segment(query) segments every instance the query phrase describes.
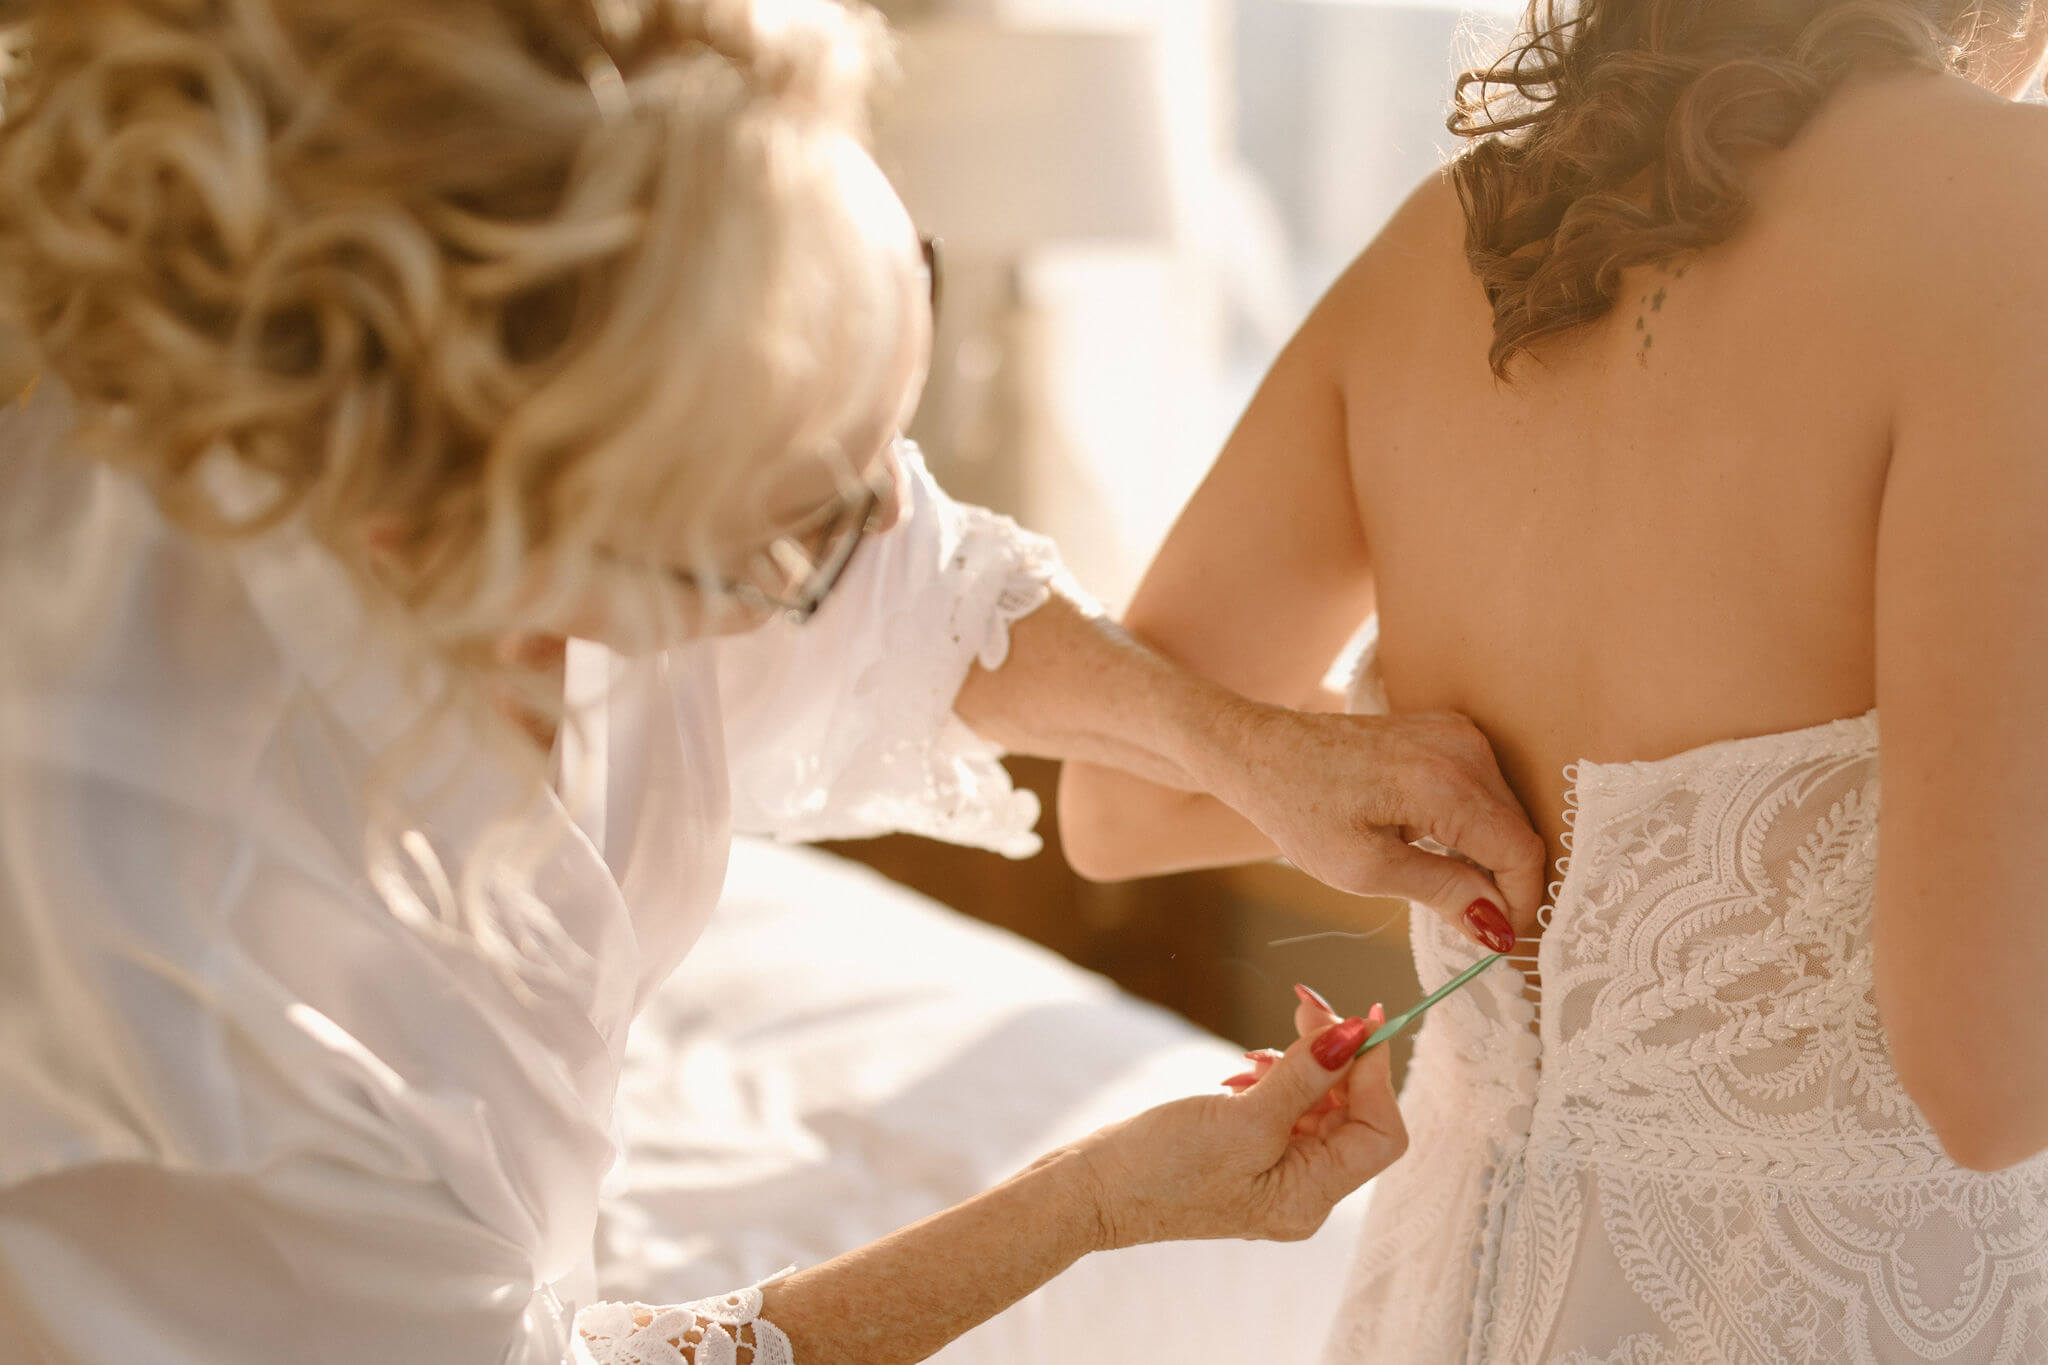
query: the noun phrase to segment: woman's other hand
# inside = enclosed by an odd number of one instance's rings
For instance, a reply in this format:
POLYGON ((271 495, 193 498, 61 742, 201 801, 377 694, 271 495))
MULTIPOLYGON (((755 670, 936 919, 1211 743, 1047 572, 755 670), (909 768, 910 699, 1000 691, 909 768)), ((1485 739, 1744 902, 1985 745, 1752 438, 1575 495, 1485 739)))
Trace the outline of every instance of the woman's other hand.
POLYGON ((1347 715, 1253 705, 1237 746, 1236 762, 1217 765, 1216 794, 1264 833, 1291 863, 1339 890, 1365 896, 1398 897, 1429 906, 1460 933, 1490 951, 1511 952, 1517 934, 1533 933, 1545 886, 1546 846, 1507 785, 1488 741, 1468 719, 1454 714, 1347 715), (1412 846, 1424 837, 1453 852, 1450 856, 1412 846))
POLYGON ((1091 1136, 1078 1148, 1094 1175, 1105 1249, 1156 1241, 1228 1237, 1288 1241, 1307 1239, 1320 1228, 1335 1204, 1399 1157, 1406 1150, 1406 1134, 1391 1086, 1386 1048, 1353 1060, 1357 1047, 1380 1022, 1377 1006, 1372 1017, 1342 1021, 1297 1042, 1234 1094, 1196 1097, 1163 1105, 1091 1136), (1340 1086, 1343 1099, 1336 1107, 1324 1103, 1340 1086))

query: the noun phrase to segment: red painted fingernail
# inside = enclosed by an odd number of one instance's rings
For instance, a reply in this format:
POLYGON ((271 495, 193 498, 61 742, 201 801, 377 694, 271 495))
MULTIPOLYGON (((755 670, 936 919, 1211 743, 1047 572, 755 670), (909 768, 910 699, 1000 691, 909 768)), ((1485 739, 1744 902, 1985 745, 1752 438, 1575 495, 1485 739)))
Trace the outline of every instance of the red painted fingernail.
POLYGON ((1513 951, 1516 941, 1516 935, 1502 911, 1489 900, 1480 897, 1465 910, 1465 920, 1484 943, 1495 952, 1506 953, 1513 951))
POLYGON ((1244 1053, 1246 1060, 1256 1063, 1262 1062, 1273 1063, 1279 1061, 1284 1054, 1274 1049, 1262 1049, 1244 1053))
POLYGON ((1319 1035, 1311 1047, 1312 1055, 1325 1070, 1333 1072, 1344 1068, 1370 1031, 1366 1020, 1353 1017, 1332 1026, 1319 1035))
POLYGON ((1385 1024, 1385 1015, 1383 1005, 1376 1002, 1369 1011, 1366 1017, 1366 1021, 1374 1031, 1385 1024))
POLYGON ((1298 996, 1303 1002, 1334 1015, 1336 1012, 1321 995, 1305 984, 1297 984, 1294 989, 1298 996))
POLYGON ((1258 1077, 1248 1072, 1228 1078, 1221 1083, 1224 1087, 1236 1089, 1251 1086, 1257 1082, 1258 1077))

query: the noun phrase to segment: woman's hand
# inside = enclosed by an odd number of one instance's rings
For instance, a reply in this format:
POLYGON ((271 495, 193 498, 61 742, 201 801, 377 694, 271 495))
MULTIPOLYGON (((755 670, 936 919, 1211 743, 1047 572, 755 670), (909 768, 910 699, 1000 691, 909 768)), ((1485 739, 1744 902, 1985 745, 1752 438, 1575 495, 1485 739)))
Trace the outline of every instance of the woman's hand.
POLYGON ((1468 719, 1454 714, 1356 715, 1309 712, 1248 703, 1237 740, 1212 767, 1215 794, 1263 832, 1289 861, 1325 883, 1353 894, 1400 897, 1429 906, 1457 931, 1491 951, 1512 951, 1516 934, 1533 932, 1545 885, 1546 846, 1503 778, 1489 742, 1468 719), (1450 856, 1412 847, 1424 837, 1453 852, 1450 856))
POLYGON ((1290 1048, 1235 1094, 1196 1097, 1163 1105, 1098 1133, 1079 1145, 1096 1183, 1104 1249, 1156 1241, 1228 1237, 1288 1241, 1305 1239, 1319 1229, 1336 1203, 1402 1155, 1408 1141, 1390 1084, 1386 1048, 1352 1060, 1357 1047, 1381 1021, 1378 1006, 1370 1017, 1337 1022, 1290 1048), (1334 1107, 1324 1102, 1340 1086, 1343 1099, 1334 1107))
MULTIPOLYGON (((1298 999, 1294 1020, 1298 1036, 1305 1039, 1313 1038, 1340 1022, 1340 1018, 1321 995, 1306 985, 1297 984, 1295 988, 1298 999)), ((1251 1070, 1227 1079, 1221 1084, 1238 1093, 1260 1081, 1285 1055, 1270 1048, 1245 1054, 1251 1070)), ((1347 1078, 1339 1081, 1323 1099, 1297 1122, 1297 1132, 1313 1132, 1328 1112, 1344 1109, 1349 1103, 1347 1078)), ((1376 1028, 1383 1019, 1383 1008, 1376 1004, 1368 1019, 1376 1028)))
POLYGON ((1299 1041, 1238 1094, 1199 1097, 1166 1104, 1058 1150, 991 1190, 874 1243, 765 1286, 761 1317, 783 1331, 807 1365, 886 1365, 927 1359, 954 1337, 1000 1311, 1093 1251, 1163 1240, 1227 1237, 1298 1241, 1318 1230, 1335 1204, 1401 1155, 1407 1140, 1390 1086, 1384 1047, 1355 1060, 1353 1054, 1378 1021, 1378 1006, 1367 1019, 1344 1020, 1299 1041), (1324 1103, 1333 1091, 1343 1097, 1336 1108, 1324 1103))

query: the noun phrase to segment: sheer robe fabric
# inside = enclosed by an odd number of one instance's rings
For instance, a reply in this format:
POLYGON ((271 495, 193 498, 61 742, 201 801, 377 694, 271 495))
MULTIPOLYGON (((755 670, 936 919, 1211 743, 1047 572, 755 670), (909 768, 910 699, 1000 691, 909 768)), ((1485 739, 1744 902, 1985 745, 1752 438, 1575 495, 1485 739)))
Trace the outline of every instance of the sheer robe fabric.
POLYGON ((415 844, 453 882, 472 872, 514 931, 546 922, 563 971, 518 983, 463 942, 404 923, 364 871, 364 798, 379 758, 425 714, 405 669, 366 623, 337 565, 289 528, 228 551, 167 526, 136 481, 67 451, 71 414, 48 382, 0 415, 0 970, 0 1332, 36 1360, 220 1365, 297 1360, 558 1365, 579 1348, 574 1311, 589 1302, 598 1187, 615 1157, 610 1114, 628 1027, 653 990, 689 950, 717 898, 733 829, 805 838, 907 829, 1021 855, 1035 848, 1036 801, 1011 789, 995 753, 950 713, 971 662, 1000 663, 1011 623, 1044 602, 1058 565, 1049 544, 984 511, 950 502, 907 449, 908 517, 861 549, 835 597, 815 619, 630 660, 572 640, 558 782, 526 803, 547 855, 531 870, 491 863, 487 827, 523 778, 479 754, 409 778, 415 844))

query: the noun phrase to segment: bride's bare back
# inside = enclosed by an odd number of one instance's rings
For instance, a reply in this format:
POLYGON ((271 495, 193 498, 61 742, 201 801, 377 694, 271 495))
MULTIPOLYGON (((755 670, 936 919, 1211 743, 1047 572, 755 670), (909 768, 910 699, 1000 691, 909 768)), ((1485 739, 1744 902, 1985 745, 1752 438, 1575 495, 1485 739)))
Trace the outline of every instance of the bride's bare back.
MULTIPOLYGON (((1488 367, 1494 316, 1464 257, 1465 218, 1449 178, 1428 181, 1330 292, 1281 358, 1147 576, 1126 618, 1134 632, 1194 668, 1267 702, 1331 705, 1317 683, 1344 641, 1377 609, 1384 677, 1394 710, 1460 712, 1477 724, 1555 858, 1562 850, 1567 763, 1659 758, 1716 740, 1784 731, 1881 709, 1886 818, 1876 917, 1879 993, 1900 1074, 1950 1142, 1998 1159, 2048 1144, 2048 1038, 2030 1005, 2048 968, 2048 918, 2035 909, 2048 860, 2048 326, 2048 110, 2011 104, 1954 76, 1904 75, 1852 81, 1785 148, 1750 166, 1751 215, 1733 238, 1690 259, 1627 274, 1621 307, 1514 360, 1505 384, 1488 367)), ((1215 803, 1075 770, 1062 788, 1063 835, 1075 864, 1096 875, 1132 875, 1257 857, 1271 846, 1215 803)), ((1498 878, 1519 931, 1536 928, 1521 872, 1498 878)))
POLYGON ((1897 425, 1921 399, 1930 411, 1997 380, 1981 359, 1914 334, 1975 266, 1934 253, 2017 235, 1992 207, 2028 169, 2011 159, 2017 144, 2048 166, 2048 111, 2015 106, 1956 78, 1914 76, 1864 83, 1837 96, 1790 147, 1754 168, 1754 214, 1735 240, 1667 268, 1632 271, 1619 309, 1518 361, 1505 384, 1487 366, 1493 314, 1464 257, 1464 218, 1448 176, 1429 179, 1333 289, 1283 358, 1153 569, 1126 619, 1137 633, 1262 698, 1299 703, 1342 639, 1375 606, 1381 616, 1381 660, 1394 709, 1468 714, 1493 744, 1507 778, 1557 852, 1567 762, 1658 757, 1716 739, 1777 731, 1864 712, 1875 704, 1877 543, 1897 425))
POLYGON ((1907 234, 1895 193, 1870 175, 1870 150, 1911 120, 1910 106, 2009 106, 1959 81, 1919 78, 1847 93, 1791 149, 1757 169, 1754 218, 1737 240, 1665 268, 1630 271, 1619 309, 1514 365, 1511 382, 1497 382, 1486 361, 1494 317, 1463 256, 1464 218, 1448 177, 1427 182, 1331 296, 1328 319, 1356 509, 1376 582, 1385 675, 1395 709, 1463 711, 1492 739, 1506 775, 1555 846, 1567 762, 1664 756, 1719 738, 1784 730, 1862 712, 1875 705, 1875 579, 1878 533, 1902 374, 1896 246, 1907 234))

